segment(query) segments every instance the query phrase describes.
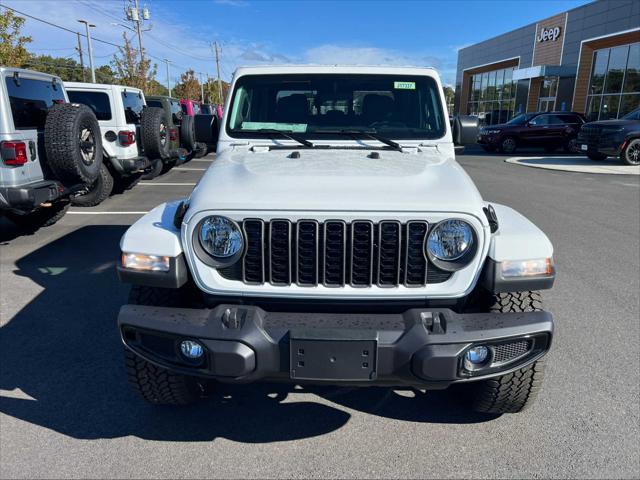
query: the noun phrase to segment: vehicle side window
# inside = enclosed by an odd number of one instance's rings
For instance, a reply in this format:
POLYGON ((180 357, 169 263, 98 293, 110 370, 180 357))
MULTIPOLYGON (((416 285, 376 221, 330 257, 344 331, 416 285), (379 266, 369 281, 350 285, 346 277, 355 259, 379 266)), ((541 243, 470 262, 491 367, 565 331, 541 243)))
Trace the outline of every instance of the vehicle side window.
POLYGON ((161 101, 153 100, 147 100, 147 106, 151 107, 162 108, 163 108, 162 103, 161 101))
POLYGON ((187 114, 188 110, 186 105, 185 104, 181 104, 181 108, 183 113, 187 114))
POLYGON ((562 118, 563 123, 572 124, 580 124, 582 123, 581 119, 577 116, 573 115, 560 115, 561 120, 562 118))
POLYGON ((102 92, 80 91, 68 91, 68 95, 71 102, 84 104, 85 105, 92 109, 98 120, 111 120, 112 116, 109 98, 107 94, 102 92))
POLYGON ((531 125, 540 126, 549 125, 550 121, 549 120, 550 115, 541 115, 534 117, 530 122, 531 125))
POLYGON ((140 93, 128 91, 130 92, 123 91, 121 94, 125 113, 126 122, 136 124, 140 123, 140 119, 142 111, 145 106, 140 93))
POLYGON ((170 103, 170 108, 172 115, 174 124, 179 125, 181 121, 183 112, 181 107, 179 103, 176 101, 171 100, 170 103))
POLYGON ((561 116, 555 115, 548 115, 548 124, 551 125, 559 125, 567 123, 571 123, 570 121, 568 122, 563 118, 561 116))
POLYGON ((194 103, 193 106, 194 114, 200 114, 200 107, 199 105, 194 103))
POLYGON ((45 124, 48 109, 56 103, 64 103, 65 99, 62 85, 53 83, 50 81, 21 78, 16 82, 13 77, 6 77, 6 83, 7 91, 14 123, 15 129, 43 129, 45 124))

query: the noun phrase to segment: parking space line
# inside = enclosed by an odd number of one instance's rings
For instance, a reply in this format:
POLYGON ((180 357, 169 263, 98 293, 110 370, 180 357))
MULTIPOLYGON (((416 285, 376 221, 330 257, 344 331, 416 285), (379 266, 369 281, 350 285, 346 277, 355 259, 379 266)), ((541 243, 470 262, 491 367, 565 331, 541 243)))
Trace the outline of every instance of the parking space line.
POLYGON ((214 161, 213 159, 191 159, 190 162, 206 162, 210 163, 214 161))
POLYGON ((197 168, 179 167, 175 167, 171 170, 182 171, 205 171, 208 169, 204 168, 197 168))
POLYGON ((74 215, 143 215, 149 213, 149 211, 80 211, 76 211, 72 210, 67 212, 67 214, 74 215))
POLYGON ((140 182, 139 185, 154 186, 152 185, 159 186, 194 186, 197 184, 194 182, 155 182, 150 181, 146 182, 140 182))

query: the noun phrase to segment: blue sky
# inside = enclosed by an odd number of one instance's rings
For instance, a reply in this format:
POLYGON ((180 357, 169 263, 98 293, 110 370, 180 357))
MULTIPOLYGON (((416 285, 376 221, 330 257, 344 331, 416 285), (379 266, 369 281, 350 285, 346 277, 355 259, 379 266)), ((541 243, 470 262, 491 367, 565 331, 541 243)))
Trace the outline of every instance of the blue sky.
MULTIPOLYGON (((440 71, 444 83, 454 84, 458 48, 463 47, 589 2, 585 0, 437 1, 340 1, 196 0, 139 0, 150 9, 152 30, 144 34, 144 47, 156 58, 168 58, 173 62, 170 74, 172 83, 186 67, 205 74, 215 75, 215 65, 210 42, 217 40, 221 45, 222 75, 227 81, 238 65, 286 63, 340 63, 421 65, 432 66, 440 71)), ((127 0, 0 0, 3 4, 74 30, 85 28, 75 20, 83 18, 97 24, 91 33, 96 37, 118 44, 122 43, 122 27, 112 24, 123 18, 123 6, 127 0)), ((27 19, 26 32, 34 37, 30 50, 40 53, 77 58, 75 50, 76 38, 73 34, 27 19)), ((94 42, 94 56, 96 64, 108 63, 116 48, 94 42)), ((158 65, 158 80, 166 84, 165 66, 158 65)))

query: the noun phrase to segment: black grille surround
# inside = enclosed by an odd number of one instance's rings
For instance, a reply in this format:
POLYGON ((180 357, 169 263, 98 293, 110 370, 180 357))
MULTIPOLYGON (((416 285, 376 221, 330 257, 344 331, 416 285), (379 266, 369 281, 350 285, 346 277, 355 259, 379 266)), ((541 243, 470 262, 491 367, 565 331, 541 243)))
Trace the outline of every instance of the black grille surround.
POLYGON ((261 285, 266 283, 276 286, 287 286, 293 284, 304 287, 312 287, 320 285, 331 288, 340 288, 348 285, 355 288, 365 288, 373 286, 388 288, 402 286, 415 288, 447 281, 453 273, 441 270, 427 260, 424 254, 424 244, 431 227, 427 221, 414 220, 403 223, 395 220, 383 220, 376 223, 369 220, 355 220, 351 222, 340 220, 326 220, 322 222, 310 219, 294 221, 279 218, 268 221, 252 218, 247 218, 239 222, 245 237, 246 245, 241 259, 235 268, 217 269, 221 276, 228 280, 240 281, 250 285, 261 285))

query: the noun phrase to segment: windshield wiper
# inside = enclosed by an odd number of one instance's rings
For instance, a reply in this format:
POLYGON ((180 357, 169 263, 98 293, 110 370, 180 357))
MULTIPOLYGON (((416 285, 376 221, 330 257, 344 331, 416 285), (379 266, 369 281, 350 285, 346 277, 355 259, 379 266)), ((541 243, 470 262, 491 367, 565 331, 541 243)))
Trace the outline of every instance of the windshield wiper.
POLYGON ((264 128, 262 129, 253 130, 253 131, 261 133, 274 134, 278 134, 286 138, 297 142, 306 147, 310 148, 314 148, 315 146, 313 143, 303 138, 298 137, 291 134, 293 132, 274 129, 268 129, 264 128))
POLYGON ((395 150, 402 151, 402 146, 398 143, 379 134, 378 134, 376 130, 354 129, 342 129, 338 130, 323 130, 315 131, 312 133, 332 134, 336 134, 347 135, 357 140, 357 135, 362 135, 371 139, 379 141, 384 144, 391 147, 395 150))

